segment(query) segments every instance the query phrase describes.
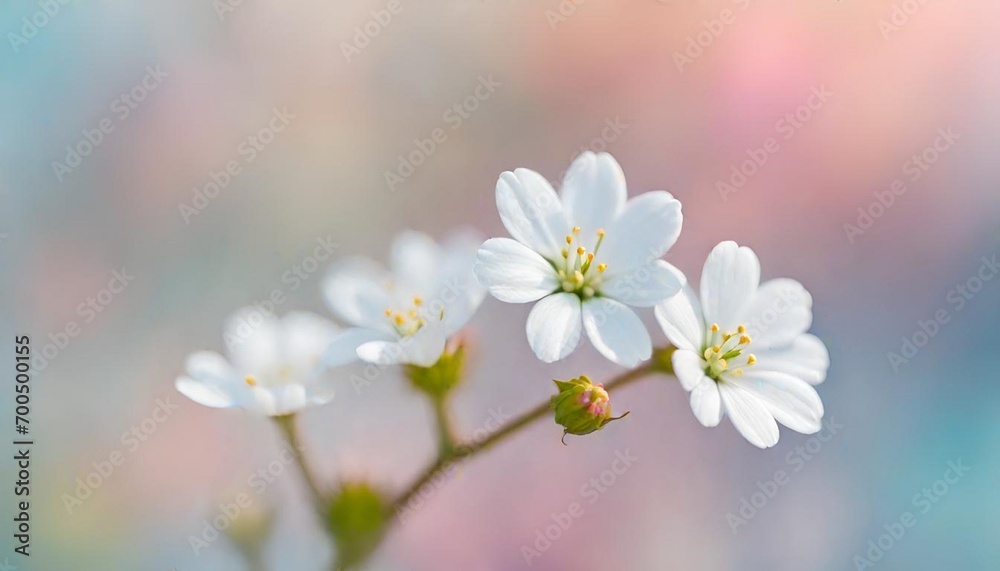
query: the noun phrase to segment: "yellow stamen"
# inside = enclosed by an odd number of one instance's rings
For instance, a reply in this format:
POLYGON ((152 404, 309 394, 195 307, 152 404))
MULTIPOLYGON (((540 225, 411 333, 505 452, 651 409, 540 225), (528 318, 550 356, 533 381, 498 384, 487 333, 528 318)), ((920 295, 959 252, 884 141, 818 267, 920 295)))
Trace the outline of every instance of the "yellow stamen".
POLYGON ((581 229, 579 226, 575 226, 572 231, 575 234, 579 233, 581 229))
POLYGON ((737 331, 742 334, 746 332, 746 328, 744 324, 743 326, 742 324, 738 326, 737 331))
POLYGON ((748 365, 752 365, 756 362, 756 358, 755 355, 751 354, 749 355, 748 356, 747 363, 748 365))
POLYGON ((394 318, 395 323, 400 326, 404 324, 406 320, 405 316, 399 313, 397 313, 394 318))
POLYGON ((568 249, 564 248, 561 250, 561 254, 564 259, 568 258, 568 249))
POLYGON ((597 231, 597 235, 602 238, 605 234, 605 230, 603 228, 599 228, 597 231))
POLYGON ((721 346, 717 345, 716 345, 712 347, 713 352, 717 353, 721 351, 721 346))
POLYGON ((248 386, 256 386, 257 384, 257 380, 252 376, 245 376, 245 381, 248 386))
POLYGON ((588 261, 592 261, 594 258, 594 254, 592 253, 588 253, 587 256, 588 261))
POLYGON ((392 312, 392 310, 390 309, 386 309, 385 308, 384 313, 387 316, 391 316, 392 312))
POLYGON ((740 338, 740 344, 748 344, 752 341, 750 337, 746 335, 742 335, 740 338))
POLYGON ((737 369, 732 373, 735 374, 733 375, 738 377, 743 375, 743 370, 741 369, 737 369))
POLYGON ((606 263, 602 263, 597 266, 598 272, 602 273, 606 270, 607 266, 607 264, 606 263))
POLYGON ((719 330, 720 329, 718 324, 712 324, 710 329, 712 333, 718 332, 719 330))
POLYGON ((577 254, 581 256, 586 252, 586 249, 582 246, 577 248, 577 254))
POLYGON ((423 303, 423 302, 422 298, 418 296, 419 297, 414 297, 413 301, 414 305, 420 307, 423 303))
POLYGON ((572 235, 568 235, 565 239, 567 244, 571 244, 573 240, 573 236, 572 235))

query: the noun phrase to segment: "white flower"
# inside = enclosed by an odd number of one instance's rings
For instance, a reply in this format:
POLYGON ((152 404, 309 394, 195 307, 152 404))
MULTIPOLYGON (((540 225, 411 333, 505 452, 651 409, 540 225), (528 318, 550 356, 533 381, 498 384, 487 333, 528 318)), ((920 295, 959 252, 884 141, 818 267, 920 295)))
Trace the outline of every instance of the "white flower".
POLYGON ((684 276, 671 265, 660 259, 676 241, 682 225, 681 204, 665 191, 646 192, 628 201, 624 173, 611 154, 586 152, 576 159, 565 176, 559 196, 542 176, 526 168, 502 173, 496 186, 496 200, 501 219, 513 239, 496 238, 486 241, 479 250, 475 273, 496 299, 514 304, 540 300, 531 311, 526 324, 528 342, 540 360, 551 363, 569 355, 578 344, 582 329, 605 358, 624 366, 633 366, 651 355, 651 338, 639 318, 628 306, 650 307, 679 292, 684 276))
POLYGON ((760 268, 758 259, 752 250, 727 240, 716 246, 705 263, 700 284, 700 301, 687 285, 681 294, 656 306, 655 313, 668 338, 677 348, 672 357, 674 371, 684 389, 691 392, 690 403, 697 420, 706 427, 715 427, 727 413, 738 431, 751 443, 761 448, 773 447, 779 437, 776 421, 797 432, 809 435, 820 430, 824 407, 813 386, 824 381, 829 364, 829 354, 822 341, 807 332, 812 320, 811 297, 801 284, 791 279, 774 279, 760 284, 760 268))
POLYGON ((240 407, 254 413, 274 416, 290 414, 309 406, 327 403, 334 397, 334 391, 322 374, 324 368, 323 355, 339 330, 333 323, 317 315, 306 312, 291 312, 281 319, 265 314, 250 306, 239 311, 229 319, 224 337, 228 346, 228 360, 217 352, 203 351, 194 353, 187 358, 186 375, 178 378, 174 384, 180 392, 197 403, 214 408, 240 407))
POLYGON ((472 275, 475 252, 481 237, 468 232, 457 234, 439 244, 425 234, 410 231, 400 234, 393 243, 391 254, 391 273, 370 259, 349 258, 332 267, 323 284, 323 294, 328 305, 336 316, 354 326, 335 341, 328 355, 334 362, 342 362, 348 354, 355 354, 364 361, 379 364, 412 364, 425 367, 433 365, 444 352, 447 340, 464 326, 482 302, 485 292, 472 275))

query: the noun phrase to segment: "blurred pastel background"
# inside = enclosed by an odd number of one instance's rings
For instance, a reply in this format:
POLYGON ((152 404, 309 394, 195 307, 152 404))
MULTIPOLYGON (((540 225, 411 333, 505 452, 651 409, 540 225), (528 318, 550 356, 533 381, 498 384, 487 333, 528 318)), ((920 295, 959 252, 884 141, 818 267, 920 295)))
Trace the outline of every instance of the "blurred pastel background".
MULTIPOLYGON (((503 236, 494 204, 494 184, 501 171, 527 166, 556 181, 580 149, 609 150, 624 167, 631 193, 666 188, 683 202, 685 229, 667 259, 696 279, 710 247, 726 238, 754 247, 766 277, 794 276, 809 288, 815 301, 814 332, 828 343, 834 362, 820 393, 838 429, 803 462, 790 460, 811 438, 784 429, 775 449, 757 451, 726 422, 711 431, 698 425, 677 382, 654 378, 613 394, 617 411, 632 410, 630 418, 564 447, 557 427, 544 421, 465 467, 388 538, 371 569, 488 571, 526 568, 522 548, 581 496, 580 488, 627 450, 639 459, 530 565, 532 569, 848 570, 906 510, 918 518, 871 569, 997 569, 996 517, 1000 514, 1000 380, 996 366, 1000 280, 986 281, 959 311, 948 295, 1000 251, 1000 192, 996 154, 1000 119, 1000 6, 992 2, 842 2, 608 1, 402 1, 386 26, 372 24, 389 3, 248 0, 228 11, 209 1, 117 1, 64 3, 30 39, 21 35, 38 2, 6 2, 0 11, 0 263, 3 297, 0 434, 13 434, 13 337, 28 333, 38 353, 72 320, 81 330, 33 379, 33 454, 31 560, 13 554, 13 467, 0 460, 0 557, 25 570, 245 570, 234 546, 221 538, 195 556, 188 539, 279 452, 279 440, 267 420, 196 406, 172 389, 188 352, 223 348, 221 325, 230 312, 280 289, 289 297, 280 310, 305 309, 327 314, 320 297, 321 268, 293 291, 281 276, 311 254, 321 236, 339 243, 335 257, 358 253, 384 260, 393 234, 408 227, 440 236, 463 223, 503 236), (125 461, 70 515, 62 497, 116 449, 125 461), (942 308, 950 318, 910 361, 894 368, 887 357, 942 308), (233 159, 243 166, 226 188, 186 222, 180 208, 233 159), (780 146, 737 191, 723 195, 716 186, 770 137, 780 146), (385 176, 438 127, 448 138, 392 191, 385 176), (780 469, 788 482, 735 533, 728 518, 780 469), (135 279, 88 323, 77 309, 123 268, 135 279), (114 127, 78 166, 57 176, 53 166, 107 117, 114 127), (239 146, 268 124, 275 108, 295 116, 249 163, 239 146), (121 435, 150 416, 159 398, 179 407, 132 451, 121 435), (908 186, 860 235, 844 232, 897 178, 908 186), (922 514, 913 499, 959 461, 971 468, 922 514), (907 163, 948 129, 959 136, 913 182, 907 163), (444 114, 490 78, 500 85, 457 125, 444 114), (158 66, 164 74, 123 119, 114 103, 158 66), (829 93, 786 138, 777 121, 808 103, 815 87, 829 93), (348 58, 344 47, 367 25, 378 34, 348 58), (704 47, 678 68, 678 58, 699 35, 704 47)), ((305 413, 307 451, 326 483, 364 477, 393 492, 412 479, 435 452, 429 407, 392 371, 358 394, 346 383, 332 404, 305 413)), ((497 412, 518 413, 551 394, 551 378, 608 377, 620 371, 586 345, 561 364, 543 365, 531 355, 523 331, 528 308, 487 300, 469 327, 474 342, 471 375, 455 401, 460 428, 468 435, 497 412)), ((264 554, 270 570, 323 570, 330 556, 296 474, 281 476, 255 502, 275 508, 279 519, 264 554)), ((655 342, 666 341, 645 311, 655 342)))

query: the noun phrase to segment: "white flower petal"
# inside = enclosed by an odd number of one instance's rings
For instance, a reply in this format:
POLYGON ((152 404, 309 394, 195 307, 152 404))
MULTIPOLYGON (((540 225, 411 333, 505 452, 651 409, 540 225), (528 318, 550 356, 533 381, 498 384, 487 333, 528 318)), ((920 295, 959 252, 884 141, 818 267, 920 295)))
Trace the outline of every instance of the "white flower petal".
POLYGON ((559 293, 542 298, 532 309, 526 322, 526 331, 529 344, 539 359, 548 363, 555 362, 569 355, 578 345, 582 329, 580 300, 576 295, 569 293, 559 293))
POLYGON ((444 351, 447 339, 442 328, 434 325, 427 325, 415 334, 403 338, 396 341, 374 341, 366 343, 358 347, 357 354, 360 359, 367 362, 382 365, 411 364, 423 367, 429 367, 438 361, 444 351))
POLYGON ((668 338, 675 347, 692 351, 700 350, 705 340, 706 330, 702 315, 700 303, 691 287, 685 283, 680 293, 657 305, 654 312, 659 323, 668 338))
POLYGON ((273 314, 266 314, 254 307, 246 307, 237 311, 226 322, 224 337, 230 359, 235 368, 243 372, 264 370, 273 368, 283 360, 281 344, 284 330, 281 320, 273 314))
POLYGON ((629 305, 637 307, 651 307, 679 293, 686 280, 683 274, 675 267, 663 260, 653 260, 653 261, 635 268, 627 272, 614 274, 601 285, 601 292, 605 295, 629 305))
POLYGON ((695 351, 678 348, 673 354, 671 360, 674 373, 684 390, 691 391, 705 378, 707 378, 704 372, 706 364, 700 355, 695 351))
POLYGON ((305 387, 300 384, 291 384, 272 387, 255 387, 251 389, 252 399, 242 407, 249 411, 270 416, 280 416, 295 413, 305 408, 309 404, 305 387))
POLYGON ((760 448, 768 448, 776 444, 779 438, 777 423, 765 404, 747 390, 728 382, 717 384, 726 413, 730 418, 732 423, 739 433, 752 444, 760 448))
POLYGON ((757 397, 767 408, 771 414, 777 421, 791 429, 804 434, 812 434, 822 429, 823 405, 819 396, 813 387, 801 380, 783 373, 755 370, 751 367, 742 377, 727 378, 726 382, 741 388, 757 397))
POLYGON ((393 335, 383 332, 369 329, 353 328, 341 332, 332 339, 322 359, 323 365, 330 368, 341 366, 354 362, 358 360, 357 351, 360 346, 373 341, 390 341, 396 339, 393 335))
POLYGON ((198 351, 188 356, 185 366, 187 372, 194 380, 219 384, 231 383, 239 374, 233 367, 222 355, 213 351, 198 351))
POLYGON ((281 339, 284 360, 302 370, 313 370, 320 366, 322 357, 339 331, 338 327, 330 321, 310 312, 296 311, 286 314, 280 322, 284 330, 281 339))
POLYGON ((423 232, 405 231, 397 235, 391 247, 391 265, 394 281, 415 292, 426 293, 435 290, 440 280, 440 274, 444 268, 445 258, 442 249, 433 238, 423 232))
POLYGON ((769 348, 777 348, 791 343, 794 339, 807 331, 812 323, 812 298, 806 289, 797 281, 785 278, 770 280, 761 284, 756 294, 744 308, 739 320, 747 325, 748 330, 754 341, 754 350, 760 347, 769 348))
POLYGON ((237 391, 243 389, 234 384, 230 385, 217 384, 194 379, 183 375, 175 380, 175 388, 186 397, 199 404, 214 408, 225 408, 239 406, 240 399, 237 391))
POLYGON ((721 405, 721 399, 718 384, 713 380, 705 376, 691 392, 690 397, 690 405, 697 420, 705 427, 714 427, 718 425, 723 416, 723 409, 721 405))
POLYGON ((475 271, 477 277, 493 296, 502 301, 510 303, 523 303, 537 300, 557 289, 558 285, 554 269, 542 256, 517 241, 505 238, 493 238, 485 242, 479 250, 475 271))
POLYGON ((582 312, 583 325, 591 342, 600 353, 613 362, 623 366, 630 367, 650 358, 652 349, 650 337, 642 322, 634 312, 621 302, 606 298, 594 298, 587 299, 582 305, 582 312))
POLYGON ((352 325, 391 332, 391 328, 384 315, 385 309, 395 307, 396 301, 387 288, 392 282, 390 274, 372 260, 356 257, 344 260, 334 265, 325 278, 322 287, 324 297, 333 314, 352 325))
POLYGON ((733 331, 737 325, 742 308, 754 298, 759 284, 760 268, 758 258, 749 247, 739 247, 735 242, 726 241, 719 244, 713 249, 705 263, 700 284, 701 290, 701 300, 706 324, 717 323, 723 331, 733 331))
POLYGON ((598 229, 608 227, 625 205, 627 194, 624 173, 615 159, 608 153, 595 154, 590 151, 585 151, 573 162, 565 174, 560 191, 560 195, 568 221, 573 225, 581 227, 581 236, 589 237, 595 235, 598 229))
POLYGON ((606 229, 606 235, 598 255, 600 261, 608 264, 608 276, 625 272, 663 256, 676 241, 682 226, 681 203, 665 191, 652 191, 640 195, 628 201, 618 217, 606 229))
POLYGON ((789 374, 812 385, 820 384, 825 380, 830 361, 829 353, 824 343, 814 335, 804 334, 795 338, 790 344, 778 349, 766 349, 755 354, 758 362, 753 366, 762 370, 776 371, 789 374))
POLYGON ((513 172, 505 172, 500 176, 496 188, 496 198, 498 210, 504 225, 514 239, 533 249, 549 259, 558 259, 565 236, 569 234, 570 228, 565 216, 561 202, 549 183, 539 174, 528 169, 517 169, 513 172))

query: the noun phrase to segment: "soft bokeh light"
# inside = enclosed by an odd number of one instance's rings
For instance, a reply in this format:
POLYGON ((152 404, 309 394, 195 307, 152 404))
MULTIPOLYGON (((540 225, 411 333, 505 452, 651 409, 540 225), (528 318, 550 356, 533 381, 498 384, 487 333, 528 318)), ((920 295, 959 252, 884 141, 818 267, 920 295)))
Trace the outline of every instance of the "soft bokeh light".
MULTIPOLYGON (((0 271, 3 275, 3 352, 12 363, 14 334, 29 334, 37 354, 72 320, 81 329, 33 378, 32 557, 9 557, 20 569, 244 570, 235 547, 221 539, 195 556, 188 540, 280 452, 280 440, 267 420, 198 406, 175 393, 173 382, 191 350, 223 348, 221 329, 226 315, 279 289, 289 297, 279 310, 306 309, 326 314, 319 292, 322 270, 293 290, 283 276, 327 236, 340 245, 335 256, 362 254, 384 260, 393 234, 408 227, 439 236, 468 223, 493 236, 505 234, 494 206, 495 179, 504 170, 527 166, 555 181, 581 149, 608 150, 622 163, 631 193, 666 188, 684 204, 684 231, 668 258, 696 281, 710 247, 727 238, 756 249, 764 277, 796 277, 814 295, 814 332, 828 343, 834 363, 820 391, 828 418, 843 426, 804 461, 810 438, 784 429, 774 450, 753 449, 726 421, 713 430, 697 425, 682 389, 667 378, 646 380, 611 396, 628 418, 562 447, 559 428, 545 421, 471 462, 390 535, 371 568, 484 571, 527 567, 522 552, 557 515, 583 498, 584 512, 530 567, 534 569, 850 569, 906 510, 918 520, 874 565, 874 569, 993 569, 1000 558, 993 519, 1000 511, 995 328, 1000 316, 1000 280, 987 281, 959 307, 952 292, 1000 252, 1000 197, 995 156, 1000 119, 1000 6, 987 2, 582 1, 400 1, 401 10, 359 52, 346 59, 343 48, 388 2, 244 2, 220 18, 211 1, 118 1, 65 3, 25 44, 7 38, 0 50, 0 271), (116 449, 126 460, 70 515, 63 497, 116 449), (107 117, 115 128, 60 181, 52 167, 107 117), (439 127, 448 137, 393 191, 385 177, 439 127), (949 319, 916 355, 894 369, 888 357, 943 308, 949 319), (788 482, 735 533, 728 519, 781 469, 788 482), (627 450, 639 459, 591 505, 580 490, 627 450), (232 160, 242 167, 223 190, 186 221, 181 209, 232 160), (90 321, 81 306, 124 267, 135 279, 90 321), (959 461, 972 468, 924 513, 913 499, 959 461), (771 137, 779 148, 733 193, 718 186, 771 137), (132 451, 122 435, 149 416, 161 398, 179 407, 132 451), (266 126, 277 109, 295 116, 249 163, 243 140, 266 126), (897 178, 908 187, 858 235, 845 231, 897 178), (949 129, 960 136, 915 181, 907 163, 949 129), (114 102, 158 66, 167 75, 122 119, 114 102), (448 112, 486 78, 500 85, 458 124, 448 112), (681 71, 675 60, 709 25, 722 29, 681 71), (809 102, 815 88, 831 94, 792 129, 785 117, 809 102), (903 5, 912 12, 894 32, 879 28, 903 5)), ((357 393, 346 380, 334 403, 305 413, 307 452, 325 482, 366 477, 393 492, 405 486, 435 453, 429 406, 391 371, 357 393)), ((606 378, 620 371, 585 344, 566 361, 546 366, 532 356, 523 331, 528 308, 488 300, 470 324, 471 372, 455 403, 459 428, 470 435, 497 411, 513 415, 548 397, 552 378, 606 378)), ((257 500, 281 514, 265 555, 270 569, 322 569, 330 553, 313 518, 299 477, 280 476, 257 500)), ((0 8, 0 31, 19 35, 40 4, 14 1, 0 8)), ((0 461, 4 514, 13 513, 13 464, 0 461)), ((5 435, 14 405, 10 380, 0 392, 5 435)), ((11 515, 2 529, 0 561, 13 551, 11 515)), ((645 310, 656 344, 666 341, 645 310)))

